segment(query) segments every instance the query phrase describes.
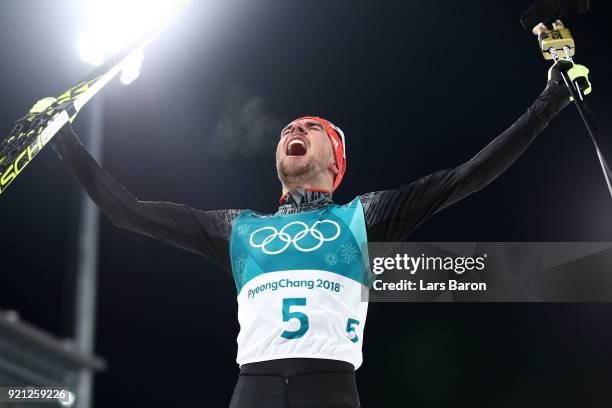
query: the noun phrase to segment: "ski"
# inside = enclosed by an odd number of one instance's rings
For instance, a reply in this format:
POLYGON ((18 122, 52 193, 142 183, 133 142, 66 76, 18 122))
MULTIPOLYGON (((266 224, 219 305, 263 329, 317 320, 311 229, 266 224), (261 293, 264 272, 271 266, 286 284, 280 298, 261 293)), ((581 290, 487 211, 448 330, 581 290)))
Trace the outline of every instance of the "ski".
POLYGON ((119 74, 131 57, 142 50, 194 0, 181 0, 176 7, 164 20, 159 26, 116 54, 99 67, 95 69, 83 80, 60 95, 41 110, 37 112, 34 108, 24 117, 17 120, 10 134, 0 142, 0 194, 4 193, 7 188, 63 126, 74 120, 81 109, 89 101, 119 74))

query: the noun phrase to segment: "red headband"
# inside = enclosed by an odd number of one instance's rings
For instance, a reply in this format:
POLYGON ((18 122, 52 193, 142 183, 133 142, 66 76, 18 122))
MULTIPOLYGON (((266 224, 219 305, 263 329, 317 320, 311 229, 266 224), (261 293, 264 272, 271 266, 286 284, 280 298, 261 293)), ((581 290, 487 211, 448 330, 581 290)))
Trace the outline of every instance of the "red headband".
POLYGON ((339 170, 334 181, 332 191, 333 191, 338 187, 342 180, 346 170, 346 159, 344 133, 341 130, 330 122, 322 118, 315 116, 304 116, 295 120, 309 119, 317 121, 323 125, 330 140, 333 148, 337 166, 339 170))

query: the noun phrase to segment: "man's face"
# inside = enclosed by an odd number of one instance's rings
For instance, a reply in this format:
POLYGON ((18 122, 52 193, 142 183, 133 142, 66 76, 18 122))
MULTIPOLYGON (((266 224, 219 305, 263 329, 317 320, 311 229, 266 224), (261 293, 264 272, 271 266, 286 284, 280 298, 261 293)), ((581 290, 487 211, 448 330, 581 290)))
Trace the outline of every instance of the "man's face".
POLYGON ((286 186, 294 186, 318 180, 328 176, 332 179, 337 171, 332 145, 323 125, 317 121, 310 119, 299 119, 291 123, 282 130, 276 152, 276 162, 279 179, 286 186))

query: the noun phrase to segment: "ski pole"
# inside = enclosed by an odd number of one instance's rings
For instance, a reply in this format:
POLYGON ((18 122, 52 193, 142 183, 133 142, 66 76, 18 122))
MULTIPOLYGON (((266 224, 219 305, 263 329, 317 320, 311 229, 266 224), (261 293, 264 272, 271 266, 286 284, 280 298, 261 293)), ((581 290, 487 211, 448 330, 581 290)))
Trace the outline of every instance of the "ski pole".
MULTIPOLYGON (((596 151, 611 198, 612 196, 612 172, 608 164, 609 155, 606 149, 598 137, 596 132, 595 125, 592 113, 585 102, 581 87, 578 81, 572 82, 566 70, 558 69, 578 111, 596 151)), ((533 29, 533 33, 538 36, 544 58, 548 60, 552 59, 556 62, 563 59, 568 61, 573 62, 572 54, 575 54, 575 48, 574 41, 569 30, 565 28, 562 22, 558 20, 553 23, 553 31, 549 31, 545 25, 540 23, 533 29), (562 50, 566 58, 562 58, 558 53, 562 50)))

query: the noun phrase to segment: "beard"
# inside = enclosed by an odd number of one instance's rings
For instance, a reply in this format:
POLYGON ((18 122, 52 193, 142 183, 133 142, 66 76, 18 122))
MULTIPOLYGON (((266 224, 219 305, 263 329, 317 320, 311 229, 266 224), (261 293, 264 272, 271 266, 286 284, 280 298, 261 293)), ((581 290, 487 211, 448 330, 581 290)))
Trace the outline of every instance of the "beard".
POLYGON ((286 186, 293 186, 315 178, 319 175, 321 166, 311 157, 305 163, 299 166, 289 165, 284 159, 277 163, 277 171, 280 181, 286 186))

